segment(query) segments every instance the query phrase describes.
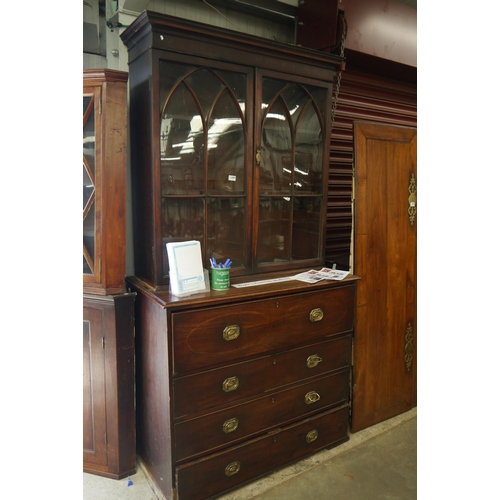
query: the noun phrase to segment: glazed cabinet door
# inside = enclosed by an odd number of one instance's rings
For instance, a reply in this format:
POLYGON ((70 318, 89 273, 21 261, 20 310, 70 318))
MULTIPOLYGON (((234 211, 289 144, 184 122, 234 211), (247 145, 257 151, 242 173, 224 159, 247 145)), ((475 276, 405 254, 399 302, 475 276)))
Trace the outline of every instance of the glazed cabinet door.
POLYGON ((159 226, 162 255, 161 280, 167 279, 169 269, 165 243, 194 239, 200 241, 205 264, 212 257, 221 260, 231 259, 235 270, 249 268, 248 235, 246 229, 249 225, 250 181, 248 176, 251 151, 252 105, 252 72, 249 68, 232 65, 218 65, 202 66, 184 56, 183 62, 159 60, 159 77, 160 125, 159 134, 161 221, 159 226))
POLYGON ((306 79, 259 70, 258 75, 258 93, 261 103, 257 108, 256 131, 258 157, 256 175, 257 180, 256 198, 254 214, 257 214, 257 240, 254 267, 256 271, 320 265, 323 257, 324 240, 326 176, 324 167, 326 163, 329 143, 329 110, 331 91, 331 85, 306 79))
POLYGON ((101 243, 99 227, 100 199, 96 192, 98 169, 98 154, 96 140, 100 135, 100 120, 99 105, 101 98, 101 87, 86 87, 83 94, 83 277, 84 283, 100 283, 100 247, 101 243))

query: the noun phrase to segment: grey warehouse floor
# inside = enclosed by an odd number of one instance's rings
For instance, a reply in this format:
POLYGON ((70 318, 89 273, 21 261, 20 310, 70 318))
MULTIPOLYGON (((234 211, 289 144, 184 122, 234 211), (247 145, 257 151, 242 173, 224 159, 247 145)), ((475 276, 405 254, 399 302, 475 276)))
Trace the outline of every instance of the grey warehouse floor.
MULTIPOLYGON (((330 500, 334 498, 345 500, 417 500, 417 408, 410 411, 364 430, 351 435, 348 442, 330 450, 325 450, 292 465, 281 469, 248 485, 219 497, 218 500, 330 500)), ((133 484, 129 485, 127 478, 118 481, 83 473, 83 500, 164 500, 157 490, 139 461, 138 472, 129 478, 133 484)))

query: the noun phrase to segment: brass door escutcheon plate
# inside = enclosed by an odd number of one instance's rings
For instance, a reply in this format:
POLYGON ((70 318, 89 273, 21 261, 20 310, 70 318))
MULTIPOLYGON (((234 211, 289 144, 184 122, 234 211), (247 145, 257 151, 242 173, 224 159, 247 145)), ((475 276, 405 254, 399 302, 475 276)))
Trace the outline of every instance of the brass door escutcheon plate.
POLYGON ((409 206, 408 209, 409 220, 412 227, 414 223, 416 216, 416 204, 417 200, 416 191, 416 181, 414 173, 412 173, 411 176, 409 185, 408 189, 409 193, 408 202, 409 206))

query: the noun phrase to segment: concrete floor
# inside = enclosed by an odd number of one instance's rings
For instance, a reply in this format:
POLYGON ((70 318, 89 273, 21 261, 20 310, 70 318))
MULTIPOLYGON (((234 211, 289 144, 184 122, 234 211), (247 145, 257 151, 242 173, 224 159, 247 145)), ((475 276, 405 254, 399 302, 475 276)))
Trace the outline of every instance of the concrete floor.
MULTIPOLYGON (((351 435, 349 441, 331 450, 325 450, 232 492, 219 497, 218 500, 330 500, 335 497, 344 500, 417 500, 417 409, 415 409, 359 432, 351 435)), ((138 472, 129 478, 133 484, 128 486, 128 478, 117 481, 83 473, 83 500, 163 500, 139 461, 138 472)))

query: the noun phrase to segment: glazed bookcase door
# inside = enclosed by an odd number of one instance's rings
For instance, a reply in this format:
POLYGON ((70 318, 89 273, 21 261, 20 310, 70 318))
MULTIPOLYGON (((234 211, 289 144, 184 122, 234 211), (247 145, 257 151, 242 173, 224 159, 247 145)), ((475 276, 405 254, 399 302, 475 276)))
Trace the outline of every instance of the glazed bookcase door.
POLYGON ((97 144, 96 137, 99 137, 100 129, 98 104, 100 99, 100 88, 87 88, 83 95, 83 275, 84 283, 98 283, 100 279, 100 232, 97 226, 99 222, 98 214, 100 210, 97 192, 99 170, 97 144))
POLYGON ((195 239, 200 241, 205 268, 209 267, 208 262, 211 257, 224 261, 229 258, 233 261, 233 272, 242 272, 250 267, 250 256, 247 230, 250 198, 248 194, 251 184, 248 173, 252 117, 248 115, 251 111, 252 86, 251 69, 232 66, 210 67, 190 64, 188 57, 181 62, 159 60, 160 86, 160 148, 162 273, 164 281, 168 276, 169 267, 165 243, 195 239))
POLYGON ((323 229, 326 212, 325 199, 326 181, 324 172, 329 134, 327 127, 327 109, 330 92, 329 88, 306 80, 292 81, 283 75, 260 72, 259 87, 261 102, 256 120, 259 159, 256 174, 258 178, 255 196, 255 212, 258 216, 257 241, 254 268, 258 270, 290 268, 322 263, 324 240, 323 229))

